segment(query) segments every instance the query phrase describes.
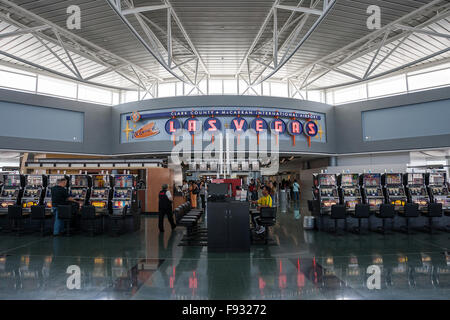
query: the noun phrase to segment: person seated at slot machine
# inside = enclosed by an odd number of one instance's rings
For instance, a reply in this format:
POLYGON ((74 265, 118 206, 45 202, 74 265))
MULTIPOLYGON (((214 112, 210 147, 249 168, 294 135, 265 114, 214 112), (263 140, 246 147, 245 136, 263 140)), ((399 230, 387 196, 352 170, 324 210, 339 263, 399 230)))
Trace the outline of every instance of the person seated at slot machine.
POLYGON ((162 189, 159 193, 159 221, 158 225, 160 233, 164 232, 164 217, 166 214, 171 225, 173 231, 176 227, 176 225, 173 219, 172 206, 172 196, 169 190, 168 189, 168 185, 163 183, 162 188, 162 189))
MULTIPOLYGON (((257 204, 257 209, 259 212, 262 207, 272 207, 272 197, 270 196, 271 190, 268 186, 263 186, 262 189, 262 197, 260 198, 256 201, 252 201, 252 203, 257 204)), ((252 217, 252 220, 255 226, 255 231, 257 234, 261 234, 265 232, 265 227, 258 224, 258 221, 260 217, 259 213, 251 213, 252 217)))
POLYGON ((64 177, 57 180, 57 185, 51 188, 51 192, 52 200, 52 211, 55 218, 53 234, 54 236, 58 236, 64 232, 64 222, 58 218, 58 210, 57 206, 62 205, 68 205, 72 202, 77 202, 81 207, 82 203, 81 202, 75 201, 73 197, 70 197, 68 192, 66 188, 67 181, 64 177))

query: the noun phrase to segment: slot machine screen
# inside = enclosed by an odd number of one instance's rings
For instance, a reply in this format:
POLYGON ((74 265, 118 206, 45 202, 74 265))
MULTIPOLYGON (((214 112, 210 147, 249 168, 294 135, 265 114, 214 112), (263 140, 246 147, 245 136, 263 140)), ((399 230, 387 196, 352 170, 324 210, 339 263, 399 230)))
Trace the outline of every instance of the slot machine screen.
POLYGON ((413 199, 413 203, 415 203, 419 205, 420 206, 424 206, 428 205, 428 201, 425 199, 415 198, 417 199, 413 199))
POLYGON ((443 185, 444 183, 444 174, 442 173, 431 173, 429 177, 429 184, 432 185, 443 185))
POLYGON ((113 209, 121 209, 128 205, 129 207, 129 201, 113 201, 113 209))
POLYGON ((71 191, 70 192, 72 197, 80 197, 84 196, 84 194, 85 190, 83 189, 71 189, 71 191))
POLYGON ((0 208, 5 209, 9 206, 14 205, 17 203, 14 201, 4 201, 0 203, 0 208))
POLYGON ((57 185, 58 178, 59 179, 65 178, 64 177, 64 175, 50 175, 48 181, 48 187, 52 187, 57 185))
POLYGON ((380 205, 384 202, 383 201, 382 199, 369 199, 369 201, 368 201, 370 206, 373 207, 375 207, 380 205))
POLYGON ((424 179, 423 174, 408 174, 408 185, 423 185, 424 183, 424 179))
POLYGON ((48 208, 52 208, 52 203, 53 202, 49 201, 45 203, 45 207, 48 208))
POLYGON ((37 189, 26 189, 24 193, 24 197, 37 197, 38 193, 39 190, 37 189))
POLYGON ((37 203, 33 201, 27 201, 29 202, 25 202, 22 204, 23 208, 30 208, 35 205, 37 205, 37 203))
POLYGON ((406 202, 403 200, 393 200, 392 202, 391 200, 391 204, 395 206, 405 206, 406 202))
POLYGON ((15 189, 8 189, 4 188, 2 193, 2 197, 13 197, 17 194, 17 190, 15 189))
POLYGON ((386 180, 387 184, 396 185, 401 184, 401 174, 387 174, 387 178, 386 180))
POLYGON ((360 200, 348 200, 350 201, 346 201, 346 208, 349 209, 355 209, 356 205, 360 203, 360 200))
POLYGON ((122 188, 123 189, 118 188, 120 189, 115 189, 114 194, 114 198, 131 198, 131 191, 130 189, 122 188))
POLYGON ((93 206, 97 208, 106 208, 106 202, 100 201, 93 201, 91 202, 92 206, 93 206))
POLYGON ((331 186, 336 185, 336 175, 332 174, 321 174, 319 177, 319 184, 322 186, 331 186))
POLYGON ((71 185, 74 186, 84 187, 88 187, 88 180, 87 176, 83 175, 75 175, 71 177, 71 185))
POLYGON ((122 175, 118 176, 115 176, 115 187, 118 187, 129 188, 133 187, 133 176, 131 175, 122 175))
POLYGON ((30 186, 42 186, 43 184, 43 180, 42 176, 36 176, 28 175, 27 178, 27 185, 30 186))
POLYGON ((109 176, 105 175, 97 175, 93 176, 93 187, 96 188, 102 188, 109 187, 109 176))
POLYGON ((4 184, 7 186, 18 187, 22 186, 21 185, 20 176, 18 175, 8 175, 6 179, 4 184))
POLYGON ((365 174, 363 180, 365 186, 376 186, 380 185, 381 181, 381 175, 378 173, 374 174, 365 174))
POLYGON ((350 186, 357 185, 358 183, 358 174, 342 174, 342 178, 341 183, 342 186, 350 186))
POLYGON ((330 207, 337 204, 337 201, 333 199, 329 199, 331 200, 323 200, 322 203, 323 207, 330 207))
POLYGON ((107 198, 108 190, 109 189, 93 189, 92 191, 91 198, 107 198))

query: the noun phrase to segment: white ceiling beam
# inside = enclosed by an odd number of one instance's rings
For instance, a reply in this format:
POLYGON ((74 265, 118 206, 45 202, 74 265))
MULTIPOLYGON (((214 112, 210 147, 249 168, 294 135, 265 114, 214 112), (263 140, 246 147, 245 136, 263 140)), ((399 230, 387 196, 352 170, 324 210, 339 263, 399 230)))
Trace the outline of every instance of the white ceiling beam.
POLYGON ((181 22, 172 6, 168 0, 164 0, 165 4, 171 8, 167 9, 170 10, 173 19, 178 26, 184 37, 192 50, 197 57, 199 61, 199 63, 202 68, 207 75, 211 75, 207 68, 201 56, 194 45, 184 27, 181 22))
POLYGON ((274 4, 273 5, 265 19, 258 32, 255 38, 250 46, 241 62, 236 74, 237 75, 241 72, 249 56, 253 51, 253 50, 261 37, 268 23, 269 23, 273 13, 273 9, 279 4, 280 0, 275 0, 274 4))
POLYGON ((0 35, 0 39, 8 38, 9 37, 13 37, 17 36, 45 30, 50 28, 50 26, 46 25, 42 26, 35 27, 29 28, 24 28, 16 31, 5 33, 1 33, 0 35))
POLYGON ((163 5, 157 5, 149 6, 137 7, 126 9, 121 11, 122 13, 122 14, 126 15, 139 13, 158 10, 165 9, 166 9, 169 7, 165 4, 163 5))
MULTIPOLYGON (((380 29, 373 32, 351 43, 332 53, 313 62, 309 65, 304 68, 310 67, 311 65, 330 60, 345 52, 350 50, 354 51, 354 48, 358 48, 357 51, 362 51, 361 48, 367 44, 373 41, 386 32, 387 29, 392 28, 397 24, 407 19, 409 19, 430 9, 434 6, 442 2, 441 0, 433 0, 425 5, 394 21, 386 25, 380 29)), ((303 68, 299 70, 291 73, 284 78, 284 79, 296 77, 298 75, 303 72, 303 68)), ((430 20, 435 21, 438 19, 443 18, 449 14, 445 12, 439 12, 435 17, 430 20)), ((403 37, 403 35, 397 35, 387 41, 387 43, 394 41, 403 37)), ((420 25, 425 25, 429 23, 428 21, 420 25)), ((339 63, 334 67, 342 65, 339 63)))
POLYGON ((426 30, 415 27, 411 27, 403 25, 398 24, 394 26, 400 29, 408 31, 412 31, 414 33, 419 33, 429 35, 429 36, 442 37, 449 39, 450 39, 450 33, 444 34, 445 33, 440 33, 429 30, 426 30))
POLYGON ((320 16, 324 13, 324 11, 316 9, 309 8, 303 7, 299 7, 283 5, 277 5, 276 8, 281 9, 297 12, 306 13, 312 14, 320 16))

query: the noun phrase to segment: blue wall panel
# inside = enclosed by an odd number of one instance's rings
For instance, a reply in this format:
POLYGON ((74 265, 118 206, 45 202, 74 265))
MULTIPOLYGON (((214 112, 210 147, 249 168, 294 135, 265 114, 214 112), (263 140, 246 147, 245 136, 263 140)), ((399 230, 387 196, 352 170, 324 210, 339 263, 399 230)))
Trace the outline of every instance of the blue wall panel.
POLYGON ((362 124, 363 142, 373 141, 388 140, 450 134, 450 100, 440 100, 438 101, 416 104, 405 106, 366 111, 362 112, 362 124))
POLYGON ((27 105, 23 104, 0 101, 0 119, 2 120, 0 126, 0 136, 9 137, 24 138, 56 141, 73 142, 83 142, 84 122, 84 112, 74 111, 27 105))

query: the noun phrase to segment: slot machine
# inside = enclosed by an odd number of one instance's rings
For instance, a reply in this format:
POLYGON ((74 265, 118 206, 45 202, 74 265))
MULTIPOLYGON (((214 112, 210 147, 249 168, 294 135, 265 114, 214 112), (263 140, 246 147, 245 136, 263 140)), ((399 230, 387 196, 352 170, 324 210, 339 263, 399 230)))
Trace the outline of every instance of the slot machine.
POLYGON ((382 182, 385 191, 386 203, 394 205, 394 211, 404 211, 404 208, 407 201, 406 193, 403 184, 403 179, 401 173, 386 173, 382 175, 382 182))
POLYGON ((129 213, 131 210, 136 208, 137 202, 137 192, 135 188, 135 179, 133 175, 114 175, 114 185, 112 203, 112 214, 122 214, 125 209, 125 214, 129 213))
POLYGON ((331 208, 332 206, 340 203, 339 200, 336 175, 334 174, 313 174, 314 188, 314 195, 316 200, 319 201, 321 214, 331 214, 331 208))
POLYGON ((404 175, 404 178, 407 192, 407 196, 408 202, 412 203, 416 203, 419 207, 419 211, 427 211, 428 209, 429 198, 427 190, 425 184, 425 174, 421 173, 408 173, 404 175))
POLYGON ((7 214, 9 206, 14 205, 21 205, 21 198, 23 193, 23 189, 25 182, 23 176, 18 174, 9 174, 4 176, 4 184, 1 191, 0 198, 0 214, 7 214))
POLYGON ((435 172, 427 174, 427 179, 430 198, 431 201, 435 203, 441 203, 443 212, 450 211, 450 198, 447 184, 446 183, 446 172, 435 172))
POLYGON ((361 204, 362 202, 361 192, 359 184, 359 174, 353 174, 348 173, 346 174, 342 174, 338 176, 340 195, 342 203, 346 206, 346 210, 350 212, 354 212, 355 210, 356 204, 361 204))
POLYGON ((378 211, 380 206, 380 205, 384 203, 384 196, 382 191, 381 182, 381 174, 377 173, 365 173, 360 176, 360 181, 362 186, 363 194, 363 199, 365 204, 369 204, 371 211, 378 211))
POLYGON ((43 205, 45 206, 46 214, 51 213, 52 205, 52 200, 51 189, 57 185, 57 181, 62 178, 65 178, 67 181, 67 187, 69 184, 69 179, 67 176, 58 174, 52 174, 47 176, 47 183, 44 200, 43 201, 43 205))
POLYGON ((88 175, 72 175, 70 178, 69 196, 74 198, 75 202, 76 201, 82 202, 82 205, 86 205, 88 200, 89 195, 88 192, 91 186, 90 184, 90 180, 88 175))
POLYGON ((33 206, 42 205, 45 193, 45 189, 47 181, 46 180, 46 176, 40 175, 27 175, 25 179, 26 183, 21 201, 23 210, 25 212, 31 212, 31 207, 33 206))
POLYGON ((89 199, 89 204, 95 207, 96 211, 101 214, 109 214, 112 189, 111 186, 111 177, 108 175, 92 175, 91 178, 92 184, 91 193, 89 199))

